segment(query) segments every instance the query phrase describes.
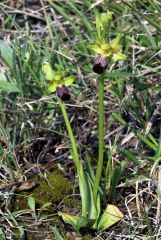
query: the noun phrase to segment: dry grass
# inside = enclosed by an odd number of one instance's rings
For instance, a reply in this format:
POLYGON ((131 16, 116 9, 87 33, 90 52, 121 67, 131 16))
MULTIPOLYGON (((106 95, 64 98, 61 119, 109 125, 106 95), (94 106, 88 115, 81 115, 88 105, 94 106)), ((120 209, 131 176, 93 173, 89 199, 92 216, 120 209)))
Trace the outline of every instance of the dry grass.
MULTIPOLYGON (((40 69, 43 59, 48 59, 53 65, 57 64, 75 75, 77 79, 72 89, 72 98, 67 106, 72 126, 79 146, 82 159, 89 155, 95 165, 98 152, 97 115, 98 111, 97 104, 97 85, 96 76, 91 70, 92 57, 87 49, 87 44, 96 38, 94 19, 95 8, 101 11, 109 9, 114 12, 113 30, 111 32, 112 37, 121 31, 126 34, 123 40, 124 50, 128 57, 125 63, 114 64, 110 66, 110 70, 107 74, 105 97, 105 149, 104 164, 111 160, 110 171, 113 181, 110 189, 106 187, 107 195, 107 201, 116 204, 125 213, 125 218, 111 229, 91 235, 91 239, 101 240, 105 239, 118 240, 129 239, 142 240, 161 239, 160 217, 161 179, 160 161, 161 157, 160 120, 160 76, 161 72, 160 61, 160 14, 161 10, 159 1, 92 1, 88 0, 80 1, 73 0, 69 1, 65 0, 57 1, 30 1, 9 1, 5 0, 0 2, 0 30, 1 38, 12 45, 15 52, 18 70, 16 74, 11 73, 11 78, 16 79, 20 88, 20 92, 14 93, 1 91, 0 124, 0 229, 4 234, 0 239, 24 239, 19 237, 32 232, 32 239, 37 239, 40 232, 39 239, 52 239, 53 235, 49 227, 55 219, 55 215, 49 216, 47 220, 36 222, 30 209, 23 209, 19 212, 11 212, 9 206, 18 189, 24 182, 28 182, 35 174, 43 177, 54 168, 58 168, 74 183, 73 196, 77 193, 77 184, 75 178, 75 173, 70 155, 69 141, 60 110, 54 100, 54 96, 46 96, 46 92, 42 90, 43 82, 40 69), (25 62, 26 54, 29 54, 29 62, 25 62), (15 228, 20 236, 14 236, 15 228), (122 123, 122 119, 126 122, 126 126, 122 123), (24 227, 21 221, 26 222, 24 227), (120 174, 116 182, 114 180, 120 174), (117 114, 114 118, 113 113, 117 114)), ((83 239, 83 235, 79 235, 59 221, 56 224, 66 239, 83 239)), ((1 58, 0 70, 8 75, 9 69, 1 58)))

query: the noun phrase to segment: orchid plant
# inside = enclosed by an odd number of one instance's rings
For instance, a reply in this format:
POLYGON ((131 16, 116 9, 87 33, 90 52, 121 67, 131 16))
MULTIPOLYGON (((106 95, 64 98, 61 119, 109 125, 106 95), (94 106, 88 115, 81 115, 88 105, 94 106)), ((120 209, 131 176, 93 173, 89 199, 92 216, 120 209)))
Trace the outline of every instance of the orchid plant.
POLYGON ((98 54, 95 60, 94 59, 93 69, 96 73, 100 74, 98 78, 99 92, 98 91, 99 99, 99 153, 96 171, 96 174, 90 163, 91 162, 85 162, 85 167, 79 157, 77 145, 72 130, 66 109, 64 101, 69 100, 70 98, 70 93, 68 87, 73 84, 75 78, 71 76, 66 72, 60 71, 54 71, 51 66, 47 61, 42 64, 42 71, 45 75, 47 83, 47 90, 50 92, 56 92, 56 98, 60 106, 65 122, 68 132, 71 143, 73 160, 75 165, 78 176, 79 187, 82 204, 82 212, 80 216, 77 216, 61 212, 58 213, 63 219, 67 223, 71 225, 78 230, 83 227, 88 227, 99 231, 107 228, 114 224, 123 218, 124 216, 117 206, 112 205, 108 204, 107 208, 103 212, 101 208, 101 200, 104 194, 101 188, 100 181, 102 172, 103 164, 104 142, 104 101, 103 97, 104 93, 104 87, 105 71, 107 67, 109 61, 122 60, 126 59, 125 55, 121 53, 122 47, 119 43, 121 39, 121 35, 118 36, 110 42, 107 41, 106 36, 107 30, 111 21, 112 17, 112 13, 108 11, 108 13, 96 14, 96 24, 97 34, 98 39, 94 45, 89 45, 88 48, 92 50, 98 54))

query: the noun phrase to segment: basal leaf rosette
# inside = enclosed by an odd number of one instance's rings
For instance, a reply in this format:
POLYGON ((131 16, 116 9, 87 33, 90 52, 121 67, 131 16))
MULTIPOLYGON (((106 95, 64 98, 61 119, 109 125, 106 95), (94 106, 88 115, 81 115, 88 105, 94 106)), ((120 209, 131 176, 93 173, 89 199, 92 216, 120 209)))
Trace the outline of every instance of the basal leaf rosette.
POLYGON ((62 101, 66 101, 70 99, 70 92, 68 88, 68 87, 72 85, 75 79, 74 76, 69 76, 67 72, 59 70, 58 71, 54 71, 51 66, 48 62, 43 62, 42 65, 42 71, 45 75, 45 77, 47 81, 47 90, 52 93, 56 92, 58 96, 62 101))

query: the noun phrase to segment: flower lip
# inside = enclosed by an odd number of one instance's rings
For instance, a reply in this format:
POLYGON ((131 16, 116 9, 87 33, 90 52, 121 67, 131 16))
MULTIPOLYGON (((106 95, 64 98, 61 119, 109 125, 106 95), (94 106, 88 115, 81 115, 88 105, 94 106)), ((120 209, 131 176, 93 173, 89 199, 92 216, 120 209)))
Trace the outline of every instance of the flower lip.
POLYGON ((107 56, 105 55, 98 55, 100 56, 96 57, 93 63, 93 71, 98 74, 102 74, 105 70, 107 67, 108 62, 107 61, 107 56))
POLYGON ((66 101, 70 100, 70 93, 69 89, 65 86, 64 85, 58 88, 57 89, 56 91, 58 96, 62 101, 66 101))

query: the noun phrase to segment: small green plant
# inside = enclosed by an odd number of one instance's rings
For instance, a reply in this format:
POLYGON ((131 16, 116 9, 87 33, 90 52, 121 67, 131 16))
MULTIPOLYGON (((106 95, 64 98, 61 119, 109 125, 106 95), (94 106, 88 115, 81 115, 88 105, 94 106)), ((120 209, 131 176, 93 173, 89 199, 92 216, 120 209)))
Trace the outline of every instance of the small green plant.
POLYGON ((0 229, 0 239, 2 240, 6 240, 5 234, 4 233, 1 227, 0 229))
POLYGON ((0 74, 0 90, 7 92, 13 93, 17 92, 21 91, 19 90, 17 82, 18 84, 17 69, 17 65, 15 68, 14 58, 14 54, 13 50, 10 46, 10 45, 5 42, 6 41, 0 40, 0 57, 6 65, 10 72, 8 70, 8 74, 6 71, 1 71, 0 74), (13 78, 14 76, 14 80, 13 78))
POLYGON ((36 205, 35 198, 31 196, 29 196, 28 199, 28 205, 30 208, 33 214, 35 221, 36 222, 43 220, 43 219, 47 218, 47 215, 43 214, 43 210, 44 211, 52 205, 52 203, 51 202, 47 202, 42 205, 38 211, 36 211, 36 205))
POLYGON ((127 57, 119 51, 123 50, 122 49, 122 45, 119 44, 122 35, 117 36, 112 42, 107 41, 109 37, 107 34, 107 30, 110 24, 112 17, 112 13, 110 12, 99 14, 98 12, 96 15, 96 26, 98 38, 95 45, 89 45, 88 48, 99 54, 94 61, 93 68, 94 71, 99 74, 98 81, 99 88, 98 92, 99 100, 99 153, 96 171, 96 175, 90 163, 91 162, 87 162, 85 168, 79 157, 77 145, 72 130, 66 109, 64 101, 68 100, 70 96, 68 88, 74 81, 74 77, 69 75, 65 72, 59 71, 54 71, 51 66, 47 61, 42 64, 42 70, 45 75, 47 82, 47 88, 49 92, 57 92, 56 98, 58 102, 62 112, 68 132, 70 139, 72 147, 72 154, 74 163, 77 171, 79 184, 79 188, 82 202, 82 212, 81 216, 77 216, 61 212, 58 213, 63 219, 67 223, 71 225, 78 230, 83 227, 88 227, 99 231, 107 228, 114 224, 123 218, 124 216, 120 210, 116 206, 109 204, 103 213, 101 206, 101 200, 104 196, 100 183, 103 166, 104 144, 104 87, 105 71, 110 61, 123 60, 127 57))

